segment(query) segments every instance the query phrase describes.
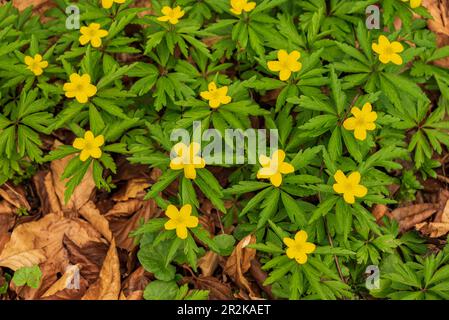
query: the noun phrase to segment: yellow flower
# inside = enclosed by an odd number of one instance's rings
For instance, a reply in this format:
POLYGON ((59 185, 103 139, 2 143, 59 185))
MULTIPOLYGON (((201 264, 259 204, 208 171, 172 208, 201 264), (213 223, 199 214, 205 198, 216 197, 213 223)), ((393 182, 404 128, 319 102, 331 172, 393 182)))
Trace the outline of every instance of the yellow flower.
MULTIPOLYGON (((411 8, 416 8, 420 6, 421 6, 422 0, 410 0, 410 3, 411 8)), ((404 2, 408 2, 409 0, 401 0, 404 2)))
POLYGON ((231 97, 227 95, 228 91, 228 87, 226 86, 220 87, 222 88, 217 88, 215 82, 211 82, 208 86, 208 91, 201 92, 200 94, 202 98, 209 101, 209 103, 210 107, 214 109, 219 107, 222 104, 226 104, 230 103, 232 99, 231 97))
POLYGON ((166 222, 164 226, 166 230, 172 230, 176 229, 176 233, 179 238, 183 240, 187 238, 188 233, 187 228, 194 228, 198 226, 199 220, 196 216, 191 216, 192 208, 190 204, 186 204, 179 210, 173 205, 169 205, 165 213, 168 218, 169 216, 169 221, 166 222))
POLYGON ((84 162, 90 157, 97 159, 101 158, 102 152, 100 148, 104 143, 104 138, 102 134, 94 138, 94 134, 90 131, 86 131, 84 137, 85 138, 76 138, 73 143, 73 147, 81 151, 80 156, 80 160, 84 162))
POLYGON ((258 179, 270 179, 270 182, 276 187, 280 186, 282 182, 282 174, 288 174, 294 172, 294 168, 291 164, 284 162, 286 156, 284 150, 278 150, 273 153, 272 159, 264 155, 259 155, 259 161, 263 167, 258 170, 257 176, 258 179))
POLYGON ((288 258, 296 260, 298 264, 305 264, 307 261, 307 255, 315 251, 316 247, 314 243, 307 242, 307 238, 308 236, 306 231, 301 230, 297 232, 294 239, 288 238, 287 237, 283 239, 284 244, 288 247, 286 251, 288 258))
POLYGON ((337 183, 332 186, 335 192, 342 194, 344 199, 347 203, 351 204, 355 203, 355 197, 364 197, 367 193, 368 189, 364 186, 359 184, 361 179, 361 176, 359 172, 353 172, 347 177, 340 169, 335 173, 334 178, 337 183))
POLYGON ((372 110, 372 106, 370 103, 366 103, 361 110, 357 107, 353 107, 350 112, 355 116, 350 118, 349 118, 344 121, 343 125, 346 130, 354 131, 354 135, 356 139, 361 140, 365 140, 367 135, 366 131, 373 131, 376 127, 375 122, 377 118, 377 113, 372 110))
POLYGON ((386 36, 380 35, 377 43, 373 43, 372 46, 373 51, 379 54, 379 60, 384 64, 388 64, 390 61, 397 65, 402 65, 403 61, 402 57, 397 53, 401 53, 404 49, 401 43, 396 41, 390 42, 386 36))
POLYGON ((30 56, 26 56, 24 61, 27 66, 29 66, 26 68, 30 70, 37 76, 42 75, 43 73, 43 69, 47 68, 48 66, 48 62, 42 59, 44 58, 39 54, 35 54, 34 58, 30 56))
POLYGON ((167 21, 170 23, 174 25, 178 23, 179 19, 183 17, 185 13, 181 8, 182 7, 178 6, 174 8, 172 8, 168 6, 164 6, 161 11, 162 11, 163 16, 157 18, 157 20, 162 21, 167 21))
POLYGON ((108 31, 101 29, 100 28, 100 24, 96 23, 92 23, 87 27, 85 26, 81 27, 80 31, 82 35, 79 37, 79 41, 81 45, 84 45, 90 42, 94 48, 97 48, 101 46, 102 42, 101 38, 105 37, 108 35, 108 31))
POLYGON ((91 84, 91 79, 89 75, 85 74, 81 76, 75 73, 70 76, 70 82, 64 84, 63 89, 65 92, 66 97, 71 98, 75 97, 79 103, 87 103, 88 99, 96 94, 97 90, 96 86, 91 84))
POLYGON ((293 50, 290 54, 285 50, 278 50, 278 61, 270 61, 267 65, 269 69, 274 72, 280 72, 279 76, 281 81, 287 81, 290 77, 293 72, 297 72, 301 70, 302 64, 298 60, 301 56, 299 51, 293 50))
POLYGON ((172 150, 176 155, 170 162, 170 168, 173 170, 179 170, 183 169, 185 177, 189 179, 196 179, 196 168, 204 168, 206 164, 204 159, 197 155, 200 151, 200 144, 193 142, 188 146, 182 143, 178 143, 174 146, 172 150))
POLYGON ((102 0, 102 7, 106 9, 108 9, 112 7, 113 3, 123 4, 126 0, 102 0))
POLYGON ((230 3, 232 8, 229 10, 233 13, 237 15, 243 14, 242 13, 242 11, 249 12, 251 11, 256 7, 256 3, 254 2, 248 2, 248 0, 231 0, 230 3))

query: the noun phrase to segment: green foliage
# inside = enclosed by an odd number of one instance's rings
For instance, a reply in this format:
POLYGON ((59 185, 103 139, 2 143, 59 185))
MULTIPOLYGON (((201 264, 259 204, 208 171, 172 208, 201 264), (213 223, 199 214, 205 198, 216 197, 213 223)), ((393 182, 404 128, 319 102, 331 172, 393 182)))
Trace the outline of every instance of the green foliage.
MULTIPOLYGON (((197 273, 198 260, 208 249, 226 258, 231 254, 237 242, 252 233, 258 242, 252 245, 269 274, 266 284, 271 284, 275 297, 295 299, 359 299, 365 294, 364 273, 369 264, 381 265, 382 290, 369 292, 374 296, 395 299, 412 298, 416 299, 447 298, 446 253, 430 254, 423 240, 414 233, 400 234, 397 224, 386 221, 377 224, 370 211, 374 204, 385 204, 393 209, 397 202, 412 201, 423 180, 437 177, 440 156, 448 151, 449 71, 432 63, 449 55, 449 47, 437 48, 435 35, 427 29, 428 11, 422 7, 411 9, 408 2, 397 0, 331 0, 253 0, 257 7, 240 15, 232 14, 229 0, 153 0, 151 9, 134 7, 132 0, 105 10, 98 0, 78 1, 82 26, 97 23, 108 32, 99 48, 79 43, 80 30, 67 30, 65 25, 68 0, 55 0, 55 7, 47 12, 49 20, 42 24, 30 8, 20 12, 9 2, 0 7, 0 185, 8 181, 19 182, 28 179, 47 162, 70 157, 62 175, 66 181, 65 200, 69 200, 90 169, 97 188, 111 192, 118 165, 123 160, 161 170, 161 176, 147 191, 146 199, 154 199, 163 211, 171 204, 181 207, 190 203, 194 217, 217 213, 221 230, 218 235, 210 234, 202 224, 188 230, 187 238, 182 240, 164 227, 169 218, 162 215, 151 219, 132 232, 140 248, 137 259, 156 278, 145 290, 145 299, 207 299, 207 292, 191 290, 185 285, 179 286, 184 264, 197 273), (294 172, 282 175, 282 182, 278 187, 257 175, 263 164, 210 162, 203 168, 197 168, 195 180, 170 166, 170 152, 177 142, 172 139, 173 129, 184 129, 192 136, 214 129, 221 134, 220 141, 226 146, 225 129, 277 129, 279 148, 286 152, 285 162, 294 166, 294 172), (377 116, 374 130, 368 130, 366 140, 359 140, 344 125, 356 106, 360 109, 369 102, 377 116), (292 236, 304 229, 316 247, 305 265, 287 257, 283 238, 292 236), (339 169, 346 175, 357 171, 368 193, 349 204, 334 187, 339 169), (74 73, 88 75, 98 91, 84 103, 66 95, 65 85, 74 73), (382 64, 372 46, 382 35, 403 45, 402 65, 382 64), (279 50, 300 52, 301 69, 282 82, 269 63, 278 59, 279 50), (89 130, 95 137, 104 136, 100 157, 80 158, 81 150, 73 146, 75 138, 82 138, 89 130), (214 109, 201 96, 211 82, 227 89, 232 101, 214 109), (380 30, 368 30, 365 25, 367 5, 378 4, 382 7, 382 26, 380 30), (178 6, 186 12, 176 25, 159 19, 164 6, 178 6), (26 67, 25 58, 39 53, 48 64, 42 75, 36 75, 26 67), (389 187, 394 184, 401 186, 393 200, 389 187), (395 27, 396 17, 403 21, 400 30, 395 27), (213 213, 204 209, 205 202, 212 204, 213 213), (62 140, 53 147, 47 144, 55 139, 62 140), (198 120, 201 124, 199 128, 192 127, 198 120)), ((12 278, 15 284, 36 286, 40 278, 38 267, 19 269, 12 278)), ((255 151, 245 139, 243 157, 249 158, 264 151, 260 145, 255 151)), ((226 158, 220 152, 216 159, 226 158)))
POLYGON ((23 267, 19 269, 15 272, 11 281, 16 285, 19 286, 25 286, 25 285, 30 287, 36 289, 38 288, 41 280, 42 274, 41 270, 40 269, 38 265, 31 267, 23 267))

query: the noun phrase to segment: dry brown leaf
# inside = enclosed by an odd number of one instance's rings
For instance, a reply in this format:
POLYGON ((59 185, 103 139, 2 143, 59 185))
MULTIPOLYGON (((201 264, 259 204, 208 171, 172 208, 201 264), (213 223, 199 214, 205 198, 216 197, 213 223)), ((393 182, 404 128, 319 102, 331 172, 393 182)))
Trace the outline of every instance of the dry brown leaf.
POLYGON ((56 194, 55 187, 53 183, 52 172, 46 172, 42 171, 33 176, 33 181, 40 200, 41 205, 40 209, 43 214, 52 213, 63 215, 63 212, 58 198, 56 194))
MULTIPOLYGON (((95 185, 92 174, 92 166, 89 168, 80 184, 76 187, 72 195, 67 204, 65 203, 64 198, 65 186, 67 179, 61 181, 61 177, 70 160, 75 156, 73 155, 66 157, 62 159, 56 160, 51 162, 51 166, 52 178, 55 191, 61 205, 63 211, 71 214, 75 213, 83 206, 88 202, 91 196, 95 189, 95 185)), ((57 140, 54 145, 54 149, 55 148, 62 144, 57 140)))
POLYGON ((437 207, 433 204, 427 203, 422 204, 417 204, 409 206, 397 208, 391 212, 391 216, 398 221, 401 231, 406 231, 412 228, 416 225, 424 221, 433 215, 437 211, 437 207))
POLYGON ((78 265, 80 269, 81 276, 88 281, 89 285, 95 282, 99 276, 100 270, 109 248, 106 244, 98 242, 90 242, 81 248, 68 238, 64 236, 63 242, 64 246, 67 251, 69 260, 69 263, 78 265))
POLYGON ((373 216, 378 220, 383 219, 381 218, 389 212, 389 208, 385 205, 381 204, 377 204, 373 207, 372 212, 373 216))
POLYGON ((0 188, 0 196, 9 203, 17 208, 17 209, 24 208, 29 211, 31 207, 28 202, 24 191, 21 187, 13 187, 8 184, 6 184, 0 188))
POLYGON ((118 300, 119 298, 121 285, 120 276, 120 266, 115 243, 115 240, 113 239, 105 259, 102 266, 99 277, 96 283, 89 287, 89 288, 81 300, 118 300))
POLYGON ((109 224, 108 220, 103 216, 92 201, 90 201, 80 208, 79 212, 82 217, 89 221, 92 226, 98 231, 110 242, 112 241, 112 233, 109 224))
POLYGON ((427 235, 433 238, 437 238, 446 235, 449 231, 449 200, 447 200, 444 207, 437 216, 433 222, 424 222, 418 225, 417 224, 417 229, 422 233, 427 235))
POLYGON ((146 287, 150 281, 149 275, 141 265, 124 281, 122 285, 121 296, 126 300, 143 300, 143 292, 146 287))
POLYGON ((216 253, 211 251, 208 251, 205 255, 198 260, 198 266, 201 270, 203 276, 212 276, 217 268, 220 256, 216 253))
POLYGON ((100 235, 91 227, 85 222, 78 219, 69 219, 53 214, 49 214, 37 221, 22 224, 16 227, 12 233, 10 240, 5 246, 0 256, 0 266, 4 266, 16 270, 25 266, 31 266, 45 262, 51 264, 55 272, 63 272, 67 264, 67 258, 62 242, 64 235, 66 235, 78 245, 82 246, 90 241, 100 241, 100 235))
MULTIPOLYGON (((423 0, 423 4, 429 11, 433 18, 432 20, 428 20, 428 25, 429 29, 436 33, 437 39, 437 45, 441 47, 449 45, 449 0, 423 0)), ((449 58, 445 58, 435 62, 435 64, 441 67, 449 68, 449 58)))
POLYGON ((112 199, 115 201, 128 201, 129 199, 133 199, 137 198, 142 199, 145 194, 145 189, 146 189, 151 185, 148 180, 149 179, 141 178, 138 178, 134 179, 128 180, 126 186, 120 190, 117 194, 114 195, 112 199))
POLYGON ((184 279, 194 284, 195 289, 204 290, 209 290, 209 300, 232 300, 233 298, 231 287, 227 284, 220 281, 214 277, 205 277, 202 276, 198 277, 190 277, 184 279))
MULTIPOLYGON (((143 202, 143 206, 131 217, 123 218, 119 218, 113 215, 108 213, 109 224, 113 234, 116 240, 117 247, 124 249, 130 252, 135 248, 136 244, 134 238, 130 237, 129 233, 134 230, 143 222, 147 222, 151 218, 157 215, 158 211, 156 202, 152 198, 150 200, 143 202)), ((130 204, 130 208, 135 208, 135 204, 130 204)))
POLYGON ((114 205, 114 207, 105 214, 105 217, 110 220, 112 218, 129 217, 143 207, 145 201, 134 199, 124 202, 119 202, 114 205))
POLYGON ((69 289, 70 285, 74 282, 75 278, 79 273, 79 269, 78 265, 69 265, 66 270, 62 277, 55 282, 42 296, 42 298, 43 298, 54 295, 60 291, 64 290, 69 289))
POLYGON ((251 265, 251 261, 255 258, 256 250, 249 248, 245 248, 250 244, 254 244, 256 241, 256 237, 253 235, 248 235, 240 241, 234 249, 231 255, 228 259, 225 265, 224 272, 230 276, 242 289, 246 289, 251 297, 255 297, 256 295, 253 290, 248 280, 244 277, 244 273, 245 273, 250 269, 251 265))

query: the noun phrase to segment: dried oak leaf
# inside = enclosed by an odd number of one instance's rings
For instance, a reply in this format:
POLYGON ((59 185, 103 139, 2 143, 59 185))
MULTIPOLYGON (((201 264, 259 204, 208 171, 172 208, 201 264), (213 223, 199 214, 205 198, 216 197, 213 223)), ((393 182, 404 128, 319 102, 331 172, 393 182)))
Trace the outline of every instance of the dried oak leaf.
POLYGON ((41 171, 33 176, 33 181, 41 204, 40 209, 43 214, 52 213, 63 215, 63 213, 55 188, 53 181, 52 173, 47 171, 41 171))
POLYGON ((202 271, 202 275, 207 277, 213 275, 218 265, 219 260, 220 256, 216 253, 211 251, 208 251, 205 255, 198 260, 198 266, 201 270, 202 271))
POLYGON ((250 297, 257 297, 251 285, 244 275, 251 267, 251 261, 255 258, 256 254, 256 249, 246 248, 249 244, 253 244, 257 241, 254 235, 248 235, 240 241, 234 249, 231 255, 226 262, 224 270, 225 273, 228 274, 239 287, 248 291, 250 297))
POLYGON ((90 287, 82 298, 82 300, 118 300, 119 298, 121 285, 120 272, 120 265, 116 247, 115 240, 113 239, 107 254, 100 272, 98 280, 90 287))
POLYGON ((446 235, 449 231, 449 201, 448 199, 444 207, 440 212, 437 216, 433 222, 424 222, 418 225, 417 224, 417 229, 421 232, 433 238, 437 238, 446 235))
POLYGON ((69 265, 66 269, 65 273, 40 297, 44 298, 55 295, 61 291, 68 290, 78 290, 74 288, 70 289, 71 285, 73 285, 76 280, 77 275, 79 275, 79 266, 77 265, 69 265))
POLYGON ((231 287, 227 284, 220 281, 214 277, 205 277, 201 276, 199 277, 189 277, 184 279, 186 280, 194 285, 195 289, 204 290, 209 290, 209 300, 233 300, 233 297, 231 287))
POLYGON ((122 299, 127 300, 143 300, 143 291, 150 281, 149 273, 146 272, 144 268, 140 266, 129 276, 125 280, 122 285, 121 295, 122 299))
POLYGON ((0 196, 9 203, 18 209, 23 208, 24 208, 29 211, 31 208, 26 198, 25 192, 22 187, 19 186, 15 187, 10 186, 6 183, 4 186, 0 188, 0 196))

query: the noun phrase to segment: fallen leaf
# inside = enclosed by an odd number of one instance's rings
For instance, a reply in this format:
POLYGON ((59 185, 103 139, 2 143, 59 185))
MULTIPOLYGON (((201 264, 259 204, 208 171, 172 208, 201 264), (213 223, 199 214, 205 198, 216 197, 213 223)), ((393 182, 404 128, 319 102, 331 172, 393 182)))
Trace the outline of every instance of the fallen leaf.
POLYGON ((377 221, 381 219, 385 215, 389 212, 389 208, 385 205, 381 204, 377 204, 373 206, 372 213, 374 217, 375 217, 377 221))
POLYGON ((138 198, 143 199, 144 196, 146 192, 144 191, 151 185, 148 180, 149 179, 141 178, 138 178, 134 179, 128 180, 126 186, 119 191, 119 192, 114 195, 112 199, 115 201, 128 201, 129 199, 133 199, 138 198))
MULTIPOLYGON (((134 230, 140 225, 158 214, 161 210, 158 210, 156 202, 152 199, 146 201, 142 201, 141 208, 130 217, 121 218, 120 216, 117 216, 108 212, 107 216, 109 220, 109 224, 112 231, 113 235, 116 239, 117 247, 124 249, 130 252, 136 247, 136 244, 134 238, 130 237, 129 233, 134 230)), ((131 209, 136 207, 134 204, 130 204, 131 209)))
POLYGON ((105 215, 106 218, 110 219, 114 217, 118 218, 123 217, 128 217, 135 213, 136 212, 141 208, 143 207, 145 201, 134 199, 124 202, 120 202, 116 203, 112 209, 108 211, 105 215))
POLYGON ((253 235, 248 235, 240 241, 234 249, 231 255, 228 259, 225 265, 224 272, 230 276, 242 289, 246 289, 251 297, 255 297, 256 295, 253 290, 248 280, 244 277, 244 273, 245 273, 249 270, 251 266, 251 262, 255 257, 256 253, 256 249, 245 248, 250 244, 254 244, 256 241, 256 237, 253 235))
POLYGON ((82 217, 89 221, 92 226, 98 231, 110 242, 112 241, 112 233, 109 224, 108 220, 103 216, 92 201, 90 201, 80 208, 79 212, 82 217))
POLYGON ((113 239, 107 254, 100 272, 99 279, 90 287, 82 298, 82 300, 118 300, 120 293, 121 282, 120 279, 120 266, 115 243, 115 240, 113 239))
POLYGON ((124 299, 129 300, 143 300, 143 291, 150 281, 149 275, 141 265, 123 282, 122 287, 121 295, 124 299))
POLYGON ((63 212, 58 197, 57 198, 55 187, 53 182, 52 173, 47 171, 42 171, 33 176, 33 181, 41 204, 40 209, 43 214, 53 213, 63 215, 63 212))
MULTIPOLYGON (((429 29, 435 33, 437 37, 437 43, 438 47, 441 47, 449 45, 449 1, 445 0, 423 0, 422 5, 427 8, 433 19, 428 20, 428 25, 429 29)), ((444 68, 449 68, 449 58, 446 58, 433 62, 437 65, 444 68)))
POLYGON ((66 270, 62 277, 57 280, 42 296, 42 298, 55 295, 57 293, 64 290, 69 289, 70 285, 74 285, 74 281, 78 281, 77 277, 79 276, 80 272, 78 265, 69 265, 66 270))
POLYGON ((204 290, 209 290, 209 300, 232 300, 233 298, 231 287, 227 284, 220 281, 214 277, 205 277, 201 276, 199 277, 188 277, 184 279, 191 283, 192 283, 195 289, 204 290))
MULTIPOLYGON (((51 162, 51 170, 53 183, 55 191, 61 205, 62 210, 70 217, 77 213, 79 209, 89 201, 96 187, 92 175, 92 165, 87 171, 80 184, 75 188, 71 197, 66 204, 64 200, 65 185, 68 179, 61 180, 62 175, 69 162, 75 155, 71 155, 62 159, 56 160, 51 162)), ((62 144, 58 141, 55 141, 54 148, 56 148, 62 144)))
POLYGON ((18 209, 24 208, 28 211, 32 209, 28 202, 24 191, 23 188, 19 187, 13 187, 6 183, 5 185, 0 188, 0 196, 9 203, 14 206, 18 209))
POLYGON ((424 221, 433 215, 437 211, 437 207, 433 204, 427 203, 422 204, 417 204, 409 206, 397 208, 391 212, 391 216, 398 221, 399 225, 401 231, 406 231, 412 228, 416 225, 424 221))
POLYGON ((202 271, 202 275, 208 277, 208 276, 212 276, 216 269, 217 268, 220 256, 216 253, 211 251, 208 251, 205 255, 198 260, 198 266, 201 270, 202 271))

